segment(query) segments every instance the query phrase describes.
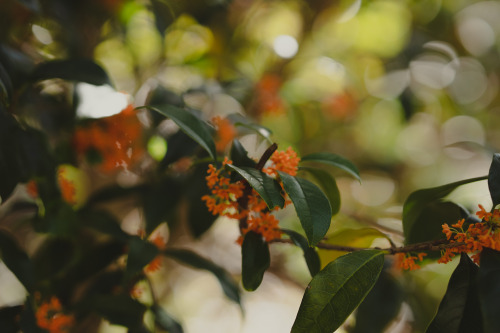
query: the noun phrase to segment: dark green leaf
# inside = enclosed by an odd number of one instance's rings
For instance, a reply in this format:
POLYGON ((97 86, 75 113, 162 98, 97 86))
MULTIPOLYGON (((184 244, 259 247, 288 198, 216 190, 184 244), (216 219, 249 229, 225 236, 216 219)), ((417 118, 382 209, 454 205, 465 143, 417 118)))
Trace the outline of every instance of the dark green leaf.
POLYGON ((172 179, 167 178, 149 187, 147 191, 144 191, 142 196, 144 216, 146 223, 146 234, 149 234, 155 230, 161 223, 166 221, 168 216, 175 208, 180 197, 179 194, 181 189, 178 183, 172 179))
POLYGON ((201 269, 211 272, 218 280, 226 296, 237 303, 240 303, 240 292, 238 286, 226 270, 210 261, 189 250, 177 249, 168 249, 163 252, 165 255, 170 257, 194 268, 201 269))
POLYGON ((500 252, 488 248, 484 248, 481 254, 481 261, 477 277, 478 285, 479 298, 483 315, 484 333, 497 333, 500 326, 500 318, 499 314, 500 304, 500 252))
POLYGON ((208 152, 211 158, 215 160, 216 156, 216 151, 215 144, 206 124, 201 120, 188 111, 171 105, 156 105, 154 106, 146 106, 141 108, 149 108, 156 111, 173 120, 180 128, 180 129, 195 141, 208 152))
POLYGON ((476 277, 478 272, 478 268, 465 253, 462 253, 460 262, 451 276, 446 292, 441 302, 437 313, 427 329, 425 333, 439 333, 443 332, 458 333, 475 332, 479 333, 483 331, 482 326, 482 317, 477 290, 476 277))
POLYGON ((266 203, 270 210, 277 206, 283 208, 285 200, 281 194, 281 189, 278 183, 273 179, 261 171, 253 168, 243 167, 240 168, 233 165, 227 165, 228 168, 235 171, 245 179, 250 185, 262 198, 266 203))
POLYGON ((312 277, 313 277, 320 271, 321 267, 320 259, 318 254, 315 248, 309 246, 308 242, 306 238, 300 234, 292 230, 282 229, 283 232, 288 235, 295 245, 299 246, 303 251, 307 266, 312 277))
POLYGON ((500 154, 496 153, 493 156, 492 162, 490 166, 488 177, 488 185, 493 204, 493 208, 500 203, 500 154))
POLYGON ((146 310, 146 306, 132 299, 129 295, 121 294, 117 295, 101 295, 92 297, 86 305, 93 311, 107 319, 112 323, 134 329, 142 326, 143 317, 146 310))
POLYGON ((79 212, 79 217, 82 222, 81 224, 86 227, 91 228, 103 233, 114 237, 117 239, 127 241, 131 236, 124 231, 120 226, 118 221, 112 216, 107 212, 103 211, 83 210, 79 212))
POLYGON ((33 276, 34 271, 31 260, 26 253, 20 246, 11 233, 0 228, 0 257, 5 264, 12 272, 28 291, 32 290, 34 281, 33 276))
POLYGON ((354 329, 349 333, 376 333, 385 332, 388 325, 398 314, 404 299, 404 290, 395 278, 385 270, 383 270, 374 286, 356 310, 356 317, 354 329))
POLYGON ((356 179, 361 180, 358 169, 353 163, 341 156, 336 154, 325 152, 321 152, 317 153, 313 153, 305 156, 301 158, 301 162, 316 162, 335 166, 347 172, 356 178, 356 179))
POLYGON ((322 240, 329 228, 332 214, 332 212, 328 198, 325 195, 316 185, 302 178, 294 177, 282 172, 278 172, 286 192, 289 196, 294 205, 297 214, 311 246, 315 245, 322 240))
POLYGON ((57 284, 54 280, 54 276, 62 273, 72 262, 76 252, 74 243, 69 239, 64 237, 49 235, 37 249, 37 250, 33 255, 32 260, 34 267, 34 273, 37 280, 57 284))
POLYGON ((151 309, 155 315, 155 321, 156 325, 157 325, 163 329, 168 331, 170 333, 182 333, 184 332, 182 326, 169 314, 161 307, 158 305, 154 305, 151 309))
POLYGON ((249 291, 254 291, 260 286, 265 272, 270 267, 270 254, 268 245, 261 235, 252 231, 249 231, 244 238, 242 246, 242 282, 245 289, 249 291))
POLYGON ((95 85, 103 85, 105 84, 112 85, 107 73, 101 67, 91 60, 87 59, 69 59, 65 60, 55 60, 42 63, 35 68, 31 76, 32 80, 41 80, 57 78, 66 80, 84 82, 95 85))
POLYGON ((18 306, 0 308, 0 326, 2 330, 2 333, 17 333, 20 331, 20 327, 19 318, 24 308, 24 307, 20 305, 18 306))
POLYGON ((128 245, 129 249, 127 263, 127 278, 133 277, 137 273, 141 271, 148 264, 159 254, 159 249, 152 243, 146 240, 144 240, 136 236, 130 238, 128 245))
POLYGON ((247 118, 244 117, 240 114, 232 114, 227 117, 227 118, 231 120, 234 124, 234 125, 238 127, 242 127, 247 129, 250 131, 260 135, 266 139, 270 141, 270 136, 272 135, 272 131, 269 129, 261 125, 253 123, 247 118))
POLYGON ((292 333, 325 333, 333 332, 340 326, 362 301, 375 284, 384 265, 384 255, 382 251, 374 250, 365 250, 347 254, 330 263, 312 279, 305 292, 292 328, 292 333))
POLYGON ((331 175, 331 174, 323 170, 314 168, 304 167, 300 167, 300 170, 306 171, 312 175, 316 180, 324 192, 328 199, 330 203, 332 210, 332 216, 337 214, 340 210, 341 202, 340 192, 338 188, 337 184, 335 180, 331 175))
MULTIPOLYGON (((468 179, 444 185, 437 187, 418 190, 410 194, 406 200, 403 207, 403 229, 405 238, 407 238, 417 222, 422 212, 428 204, 439 200, 450 194, 454 190, 458 187, 466 184, 487 179, 487 175, 483 177, 480 177, 468 179)), ((441 224, 447 222, 442 220, 441 224)))
POLYGON ((248 153, 239 141, 235 139, 233 141, 230 153, 230 158, 233 162, 233 165, 237 167, 246 167, 255 168, 257 164, 254 160, 248 157, 248 153))

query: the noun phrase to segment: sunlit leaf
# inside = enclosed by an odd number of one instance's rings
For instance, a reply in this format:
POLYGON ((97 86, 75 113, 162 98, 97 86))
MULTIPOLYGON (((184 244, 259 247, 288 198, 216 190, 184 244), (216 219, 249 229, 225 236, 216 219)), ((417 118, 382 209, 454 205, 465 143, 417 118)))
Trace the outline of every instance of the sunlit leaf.
POLYGON ((490 166, 488 177, 488 185, 493 204, 494 207, 500 203, 500 154, 496 153, 493 156, 492 162, 490 166))
POLYGON ((212 262, 189 250, 177 249, 170 249, 163 251, 163 254, 191 267, 208 271, 212 273, 218 280, 226 296, 237 303, 240 303, 240 292, 237 284, 226 270, 212 262))
POLYGON ((292 230, 282 229, 283 232, 288 235, 295 245, 299 246, 303 250, 305 260, 310 273, 313 277, 320 271, 321 267, 320 259, 318 254, 315 248, 309 246, 308 242, 306 238, 300 234, 292 230))
POLYGON ((337 184, 335 180, 331 175, 331 174, 323 170, 314 168, 304 167, 300 167, 300 169, 308 172, 314 177, 321 188, 323 190, 329 201, 332 209, 332 215, 336 215, 340 211, 341 201, 340 192, 338 188, 337 184))
POLYGON ((165 330, 166 330, 170 333, 184 333, 182 326, 168 313, 159 305, 152 305, 151 309, 155 315, 155 323, 160 327, 165 330))
POLYGON ((321 152, 317 153, 313 153, 302 157, 300 162, 316 162, 320 163, 334 166, 339 168, 347 172, 356 178, 356 179, 361 180, 357 167, 351 162, 345 158, 339 155, 331 153, 325 152, 321 152))
POLYGON ((291 331, 293 333, 322 333, 333 332, 340 326, 362 301, 375 284, 384 265, 384 255, 382 251, 374 250, 365 250, 347 254, 330 263, 313 278, 306 289, 291 331))
POLYGON ((271 209, 277 206, 283 209, 284 203, 284 199, 281 193, 281 189, 278 183, 273 179, 261 171, 254 168, 244 167, 239 168, 233 165, 228 164, 227 167, 235 171, 245 179, 250 185, 262 198, 266 203, 270 210, 271 209))
MULTIPOLYGON (((415 226, 422 212, 428 204, 439 200, 448 195, 459 186, 487 179, 487 175, 483 177, 471 178, 437 187, 418 190, 410 194, 406 200, 403 207, 403 229, 405 238, 408 238, 411 232, 415 226)), ((442 220, 441 224, 447 222, 442 220)))
POLYGON ((34 272, 31 260, 15 239, 13 235, 6 230, 0 229, 0 258, 29 292, 32 290, 34 282, 33 278, 34 272))
POLYGON ((466 254, 462 252, 460 262, 451 276, 449 282, 446 292, 440 304, 436 315, 428 327, 425 333, 458 332, 482 332, 483 330, 481 309, 477 292, 476 277, 477 279, 478 268, 466 254))
POLYGON ((260 286, 265 272, 270 267, 270 254, 268 245, 261 235, 252 231, 249 231, 244 238, 242 246, 242 282, 245 289, 249 291, 254 291, 260 286))
POLYGON ((173 120, 180 128, 180 129, 207 151, 212 159, 216 159, 216 151, 215 144, 206 124, 201 120, 188 111, 172 105, 159 105, 140 107, 143 108, 148 108, 156 111, 173 120))
POLYGON ((297 214, 311 246, 315 245, 322 240, 329 228, 332 214, 332 212, 328 198, 325 195, 316 185, 302 178, 294 177, 282 172, 278 172, 283 184, 284 188, 294 205, 297 214))
POLYGON ((107 73, 101 67, 91 60, 87 59, 68 59, 64 60, 55 60, 44 62, 37 66, 30 77, 34 80, 41 80, 57 78, 66 80, 84 82, 95 85, 103 85, 105 84, 112 85, 107 73))
POLYGON ((498 328, 500 327, 500 318, 498 310, 500 307, 500 252, 488 248, 484 248, 481 254, 481 261, 477 278, 479 299, 483 315, 484 333, 491 333, 498 332, 498 328))

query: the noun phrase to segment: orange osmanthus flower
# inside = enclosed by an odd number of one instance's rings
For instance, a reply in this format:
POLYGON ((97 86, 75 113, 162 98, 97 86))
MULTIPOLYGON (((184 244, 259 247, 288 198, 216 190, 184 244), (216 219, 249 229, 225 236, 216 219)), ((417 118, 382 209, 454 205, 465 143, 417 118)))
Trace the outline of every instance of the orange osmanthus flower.
POLYGON ((416 255, 412 255, 409 253, 398 253, 396 254, 395 255, 395 266, 400 269, 409 270, 416 270, 420 268, 420 266, 414 261, 423 261, 424 256, 428 255, 425 253, 419 253, 416 255))
POLYGON ((46 330, 50 333, 64 333, 70 330, 74 323, 74 317, 70 315, 64 313, 61 303, 57 297, 53 296, 50 300, 42 303, 38 308, 35 315, 36 316, 37 324, 39 327, 46 330))

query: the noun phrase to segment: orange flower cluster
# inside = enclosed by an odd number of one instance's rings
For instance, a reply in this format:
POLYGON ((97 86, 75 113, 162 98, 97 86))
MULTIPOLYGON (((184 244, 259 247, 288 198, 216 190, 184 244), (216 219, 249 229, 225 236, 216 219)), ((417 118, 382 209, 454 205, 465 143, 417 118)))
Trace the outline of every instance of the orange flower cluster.
POLYGON ((100 158, 99 168, 103 172, 109 173, 114 171, 120 167, 126 167, 134 162, 138 160, 143 151, 140 140, 142 134, 142 130, 135 111, 131 104, 120 113, 112 116, 95 120, 86 126, 82 126, 76 129, 73 140, 73 144, 76 151, 79 156, 88 156, 93 153, 97 153, 100 158))
POLYGON ((420 266, 414 262, 417 260, 420 261, 423 261, 423 257, 427 255, 426 253, 418 253, 416 256, 409 253, 397 253, 395 256, 396 261, 395 262, 396 267, 406 270, 416 270, 420 268, 420 266))
POLYGON ((62 305, 57 297, 53 296, 48 302, 43 302, 38 308, 36 313, 37 325, 41 328, 46 330, 51 333, 61 333, 68 332, 74 324, 74 318, 72 315, 68 315, 63 312, 62 305))
POLYGON ((450 227, 447 223, 442 225, 443 232, 451 244, 457 244, 455 246, 442 250, 441 257, 438 261, 440 263, 448 263, 455 255, 463 252, 468 253, 474 253, 471 257, 475 263, 479 264, 481 250, 485 247, 500 251, 500 211, 495 209, 493 213, 487 212, 482 205, 478 205, 480 210, 475 214, 483 221, 476 223, 472 223, 464 230, 463 225, 466 220, 462 219, 450 227))
POLYGON ((213 124, 217 131, 216 134, 216 141, 215 139, 216 147, 217 152, 221 152, 232 142, 236 135, 236 131, 234 125, 226 118, 222 118, 218 116, 211 119, 213 124))
MULTIPOLYGON (((264 200, 260 197, 256 191, 252 189, 247 198, 242 198, 245 194, 245 186, 242 180, 231 184, 231 172, 225 169, 224 166, 232 163, 226 156, 221 169, 216 169, 213 165, 209 165, 207 180, 207 185, 211 190, 211 195, 206 195, 202 197, 210 212, 214 215, 224 216, 240 220, 246 218, 246 227, 241 230, 242 236, 252 230, 262 235, 268 242, 281 237, 281 232, 279 228, 279 220, 270 212, 264 200)), ((298 166, 300 160, 292 149, 288 147, 287 151, 278 151, 274 152, 270 159, 271 165, 262 170, 272 176, 276 176, 278 171, 286 172, 291 175, 296 175, 298 166)), ((238 243, 242 243, 242 237, 239 237, 238 243)), ((289 204, 289 200, 284 204, 289 204)), ((275 206, 274 210, 279 209, 275 206)))

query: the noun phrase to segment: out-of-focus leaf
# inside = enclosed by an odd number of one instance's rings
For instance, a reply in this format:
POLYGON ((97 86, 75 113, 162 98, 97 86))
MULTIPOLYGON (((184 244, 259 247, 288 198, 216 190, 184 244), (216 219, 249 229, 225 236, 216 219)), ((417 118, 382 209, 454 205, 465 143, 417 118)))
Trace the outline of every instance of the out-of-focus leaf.
POLYGON ((354 329, 349 333, 375 333, 384 332, 387 326, 398 314, 404 299, 404 290, 395 278, 385 270, 383 270, 374 286, 356 310, 356 317, 354 329))
POLYGON ((253 168, 245 167, 240 168, 229 164, 226 166, 230 169, 235 171, 247 181, 253 189, 255 189, 262 198, 266 203, 270 210, 277 206, 283 208, 285 200, 281 194, 281 189, 279 185, 275 180, 264 173, 263 172, 253 168))
POLYGON ((340 192, 338 188, 337 184, 335 180, 331 175, 331 174, 323 170, 314 168, 304 167, 300 167, 300 170, 306 171, 312 175, 316 180, 321 188, 323 190, 329 201, 332 209, 332 216, 337 214, 340 210, 341 202, 340 192))
POLYGON ((175 208, 180 198, 181 189, 178 183, 172 179, 167 178, 157 184, 153 184, 148 190, 144 192, 142 196, 144 216, 146 221, 146 233, 149 234, 155 230, 161 222, 165 222, 168 216, 175 208))
POLYGON ((174 106, 165 104, 164 105, 145 106, 141 108, 148 108, 156 111, 173 120, 181 129, 185 133, 195 141, 208 152, 211 158, 215 160, 216 156, 216 150, 214 141, 205 123, 188 111, 174 106))
POLYGON ((481 260, 477 278, 479 299, 482 311, 483 325, 485 333, 491 333, 498 332, 498 328, 500 327, 500 318, 498 310, 500 309, 500 252, 488 248, 484 248, 481 254, 481 260))
POLYGON ((155 321, 156 325, 157 325, 163 329, 168 331, 170 333, 182 333, 184 332, 182 326, 169 314, 161 307, 158 305, 152 305, 151 309, 155 315, 155 321))
POLYGON ((33 308, 34 302, 32 298, 29 295, 24 305, 24 311, 22 311, 20 319, 21 332, 40 333, 46 333, 46 331, 42 329, 37 325, 37 321, 35 316, 35 312, 33 308))
POLYGON ((493 208, 500 203, 500 154, 496 153, 493 156, 492 162, 490 166, 488 177, 488 185, 493 204, 493 208))
MULTIPOLYGON (((480 177, 468 179, 444 185, 437 187, 418 190, 410 194, 406 200, 403 207, 403 230, 407 245, 408 243, 408 238, 418 221, 423 210, 425 210, 427 205, 433 202, 438 201, 448 195, 459 186, 487 179, 487 175, 483 177, 480 177)), ((445 222, 443 220, 440 225, 445 222)))
POLYGON ((462 253, 460 262, 451 276, 446 292, 440 304, 436 315, 428 327, 425 333, 458 332, 475 332, 479 333, 483 331, 482 315, 477 290, 476 280, 478 268, 465 253, 462 253))
POLYGON ((246 150, 239 141, 235 139, 233 141, 230 153, 230 158, 233 162, 233 164, 237 167, 246 167, 255 168, 257 164, 254 160, 248 157, 248 153, 246 150))
POLYGON ((164 157, 161 161, 159 167, 160 170, 163 170, 171 164, 175 162, 184 157, 192 156, 195 152, 199 145, 198 143, 185 133, 183 131, 179 131, 167 138, 167 151, 164 157))
POLYGON ((35 68, 32 72, 31 79, 36 81, 39 80, 58 78, 66 80, 84 82, 95 85, 103 85, 105 84, 112 85, 107 73, 98 65, 90 59, 68 59, 64 60, 54 60, 42 63, 35 68))
POLYGON ((142 326, 143 317, 146 310, 146 306, 132 299, 129 295, 121 294, 117 295, 101 295, 95 296, 88 300, 86 307, 107 319, 114 324, 121 325, 131 329, 136 329, 142 326))
POLYGON ((87 200, 86 205, 89 206, 113 200, 121 199, 125 197, 136 195, 137 196, 141 195, 144 191, 146 186, 143 184, 135 186, 129 187, 124 187, 116 184, 102 188, 97 191, 87 200))
POLYGON ((38 248, 32 257, 32 261, 34 265, 34 274, 39 282, 43 280, 47 281, 54 282, 53 277, 62 272, 70 265, 75 255, 75 246, 73 242, 67 238, 56 236, 48 236, 38 248))
POLYGON ((131 236, 122 230, 117 220, 107 212, 103 211, 87 210, 83 210, 78 213, 82 225, 86 227, 91 228, 103 233, 114 237, 120 240, 127 241, 131 236))
POLYGON ((3 333, 18 333, 20 330, 20 325, 18 320, 24 308, 21 304, 20 306, 16 306, 0 308, 0 326, 3 333))
POLYGON ((283 232, 288 235, 295 245, 299 246, 302 250, 304 254, 304 257, 310 273, 313 278, 320 270, 321 268, 320 258, 315 248, 309 246, 308 242, 306 238, 300 234, 292 230, 282 229, 283 232))
POLYGON ((170 2, 166 1, 156 0, 151 1, 153 11, 155 18, 155 24, 157 29, 159 33, 163 36, 165 35, 165 29, 172 24, 176 17, 175 13, 171 7, 170 2))
POLYGON ((249 231, 244 238, 242 246, 242 279, 243 287, 248 291, 254 291, 260 286, 265 272, 270 267, 270 254, 268 245, 261 235, 252 231, 249 231))
POLYGON ((313 153, 305 156, 301 158, 301 162, 316 162, 329 165, 335 166, 347 172, 353 176, 357 179, 361 181, 358 169, 353 163, 341 156, 336 154, 325 152, 319 152, 317 153, 313 153))
POLYGON ((33 275, 34 272, 31 260, 26 253, 20 246, 11 233, 0 228, 0 257, 5 264, 12 272, 28 291, 32 290, 34 282, 33 275))
POLYGON ((365 250, 347 254, 330 263, 313 278, 306 289, 291 331, 293 333, 319 333, 334 332, 358 306, 376 283, 384 263, 384 255, 382 251, 372 250, 365 250))
POLYGON ((180 249, 168 249, 162 252, 165 255, 194 268, 205 270, 212 273, 218 280, 226 296, 237 303, 240 304, 240 292, 238 286, 227 271, 221 267, 191 251, 180 249))
MULTIPOLYGON (((354 228, 343 229, 328 236, 328 237, 324 242, 328 244, 364 248, 370 247, 375 239, 383 238, 387 238, 387 236, 379 230, 375 228, 367 228, 352 229, 354 228)), ((323 266, 343 255, 345 255, 346 251, 338 251, 322 249, 317 249, 323 266)))
POLYGON ((234 124, 234 125, 238 127, 242 127, 265 138, 266 140, 271 141, 271 139, 272 131, 269 129, 261 125, 253 123, 248 120, 249 119, 244 117, 240 114, 232 114, 227 117, 227 118, 231 120, 234 124))
POLYGON ((293 203, 297 214, 311 246, 315 245, 322 240, 329 228, 332 214, 332 212, 328 198, 325 195, 316 185, 302 178, 294 177, 282 172, 278 172, 283 183, 283 187, 293 203))
POLYGON ((159 249, 152 243, 146 240, 144 240, 136 236, 134 236, 129 239, 128 246, 129 249, 127 262, 126 275, 129 279, 137 273, 141 271, 148 264, 159 254, 159 249))

